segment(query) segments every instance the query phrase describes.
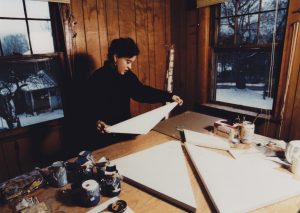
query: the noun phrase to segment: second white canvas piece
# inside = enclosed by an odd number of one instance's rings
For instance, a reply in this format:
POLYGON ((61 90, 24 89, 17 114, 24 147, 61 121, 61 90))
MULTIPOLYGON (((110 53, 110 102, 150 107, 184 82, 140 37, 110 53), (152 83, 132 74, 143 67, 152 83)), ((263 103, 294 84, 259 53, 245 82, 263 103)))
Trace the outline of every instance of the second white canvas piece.
POLYGON ((198 146, 213 148, 215 149, 228 150, 230 149, 230 144, 229 146, 228 140, 219 137, 214 135, 210 135, 193 131, 184 129, 185 140, 188 142, 198 146))
POLYGON ((196 203, 195 201, 188 171, 186 165, 185 158, 180 141, 171 141, 136 153, 111 161, 116 165, 119 172, 124 178, 124 180, 131 184, 141 188, 144 190, 152 193, 159 197, 177 205, 191 212, 196 212, 196 203))
POLYGON ((235 159, 228 155, 228 156, 214 150, 196 146, 189 143, 185 143, 185 146, 198 174, 203 182, 212 201, 219 212, 229 213, 248 212, 295 196, 300 195, 300 180, 296 180, 290 172, 286 171, 282 171, 275 167, 273 162, 260 158, 254 160, 252 157, 248 159, 235 159))
POLYGON ((173 102, 158 108, 145 113, 132 118, 114 125, 107 128, 106 129, 108 132, 113 133, 137 134, 146 134, 160 121, 167 115, 169 114, 169 112, 178 104, 175 102, 173 102))

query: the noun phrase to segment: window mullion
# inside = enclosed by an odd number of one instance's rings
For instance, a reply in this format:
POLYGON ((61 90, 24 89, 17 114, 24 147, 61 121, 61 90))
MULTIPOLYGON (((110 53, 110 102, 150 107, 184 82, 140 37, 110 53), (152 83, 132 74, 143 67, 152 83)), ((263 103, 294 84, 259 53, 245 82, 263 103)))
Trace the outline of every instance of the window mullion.
POLYGON ((260 26, 260 20, 261 12, 262 0, 260 0, 259 5, 258 21, 257 26, 257 44, 259 44, 259 40, 260 26))
POLYGON ((238 13, 238 9, 239 1, 237 1, 237 4, 235 6, 235 15, 234 20, 235 24, 234 35, 234 45, 237 45, 237 37, 238 23, 237 15, 238 13))
POLYGON ((2 48, 1 38, 0 40, 0 56, 3 56, 4 54, 2 48))
POLYGON ((26 26, 28 37, 29 45, 31 54, 33 54, 32 45, 31 43, 30 32, 28 20, 26 7, 25 0, 22 0, 23 4, 24 11, 25 17, 26 26))

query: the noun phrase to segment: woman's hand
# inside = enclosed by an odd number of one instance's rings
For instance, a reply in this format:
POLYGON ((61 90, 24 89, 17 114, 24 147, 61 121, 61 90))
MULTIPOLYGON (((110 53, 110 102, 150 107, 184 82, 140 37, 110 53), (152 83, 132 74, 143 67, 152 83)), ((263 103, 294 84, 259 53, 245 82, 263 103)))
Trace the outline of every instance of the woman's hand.
POLYGON ((177 102, 180 106, 183 105, 183 101, 179 96, 175 95, 173 95, 172 98, 173 101, 177 102))
POLYGON ((98 120, 96 123, 97 130, 101 133, 108 133, 108 131, 106 131, 106 128, 110 126, 108 125, 102 121, 98 120))

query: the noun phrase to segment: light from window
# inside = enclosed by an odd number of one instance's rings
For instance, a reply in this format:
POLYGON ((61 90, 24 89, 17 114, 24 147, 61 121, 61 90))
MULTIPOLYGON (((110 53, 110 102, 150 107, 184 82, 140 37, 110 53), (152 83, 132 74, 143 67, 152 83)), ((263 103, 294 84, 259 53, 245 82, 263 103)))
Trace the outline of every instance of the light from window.
POLYGON ((215 70, 214 74, 215 86, 212 92, 212 98, 216 101, 235 105, 272 110, 274 99, 274 94, 276 93, 279 73, 282 47, 284 35, 288 0, 230 0, 220 5, 220 9, 216 12, 215 27, 215 31, 216 39, 214 48, 215 70), (274 27, 276 27, 276 33, 273 37, 274 27), (275 7, 278 2, 278 8, 275 7))
POLYGON ((54 46, 52 34, 51 22, 49 10, 49 5, 47 2, 43 2, 26 0, 0 0, 0 55, 6 56, 9 55, 24 55, 35 54, 54 53, 54 46))

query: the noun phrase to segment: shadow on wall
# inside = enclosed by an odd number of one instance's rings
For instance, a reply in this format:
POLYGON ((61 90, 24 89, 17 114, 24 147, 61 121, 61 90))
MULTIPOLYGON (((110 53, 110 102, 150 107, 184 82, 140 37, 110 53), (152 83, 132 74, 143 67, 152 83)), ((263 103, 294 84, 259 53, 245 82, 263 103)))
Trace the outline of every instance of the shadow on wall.
POLYGON ((76 54, 74 57, 74 62, 72 65, 72 74, 71 79, 66 86, 65 91, 66 102, 65 107, 65 117, 63 126, 62 143, 62 155, 64 158, 68 158, 72 157, 77 154, 81 147, 80 143, 84 143, 84 139, 81 133, 81 127, 85 124, 81 123, 84 113, 83 111, 85 103, 84 99, 85 95, 85 84, 87 80, 91 73, 90 67, 94 67, 94 63, 89 55, 85 54, 76 54))

